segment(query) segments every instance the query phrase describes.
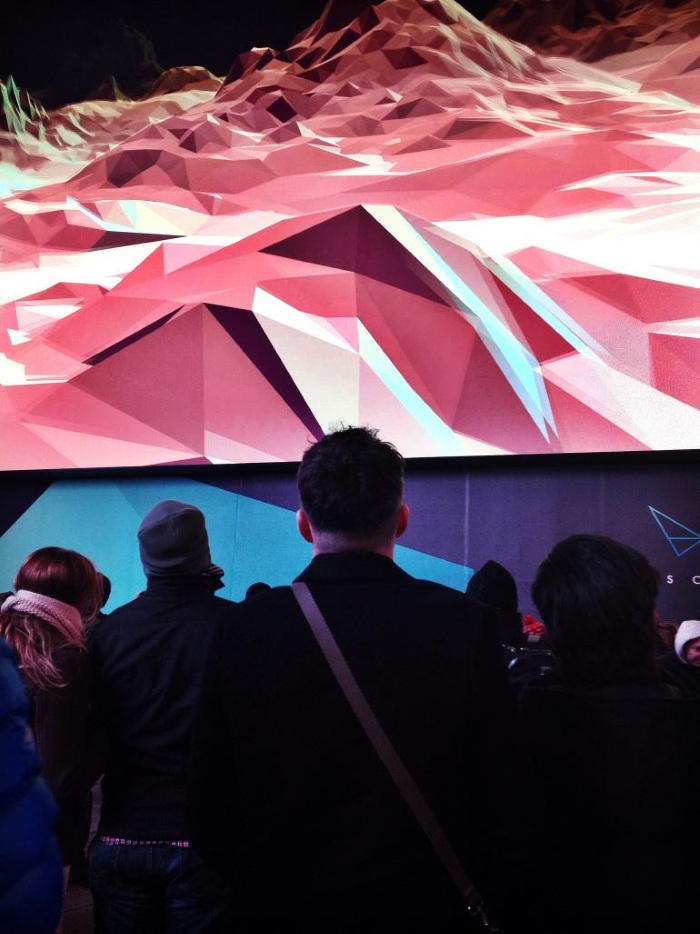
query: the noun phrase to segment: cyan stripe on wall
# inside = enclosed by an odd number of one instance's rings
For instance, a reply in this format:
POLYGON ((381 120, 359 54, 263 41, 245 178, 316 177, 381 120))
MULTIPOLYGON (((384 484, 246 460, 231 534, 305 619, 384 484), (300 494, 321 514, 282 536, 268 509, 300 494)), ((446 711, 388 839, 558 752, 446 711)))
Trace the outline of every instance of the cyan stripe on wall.
MULTIPOLYGON (((110 579, 113 591, 106 611, 132 599, 146 585, 138 555, 137 531, 140 521, 152 506, 164 499, 176 499, 198 506, 206 516, 213 562, 224 568, 224 588, 217 593, 232 600, 242 599, 249 584, 261 580, 273 586, 288 583, 305 567, 311 556, 310 546, 299 536, 293 511, 186 478, 134 478, 117 480, 56 480, 0 538, 0 590, 11 589, 14 573, 26 554, 47 544, 71 548, 87 555, 110 579)), ((396 562, 414 576, 434 580, 463 591, 472 569, 407 547, 397 546, 396 562)))

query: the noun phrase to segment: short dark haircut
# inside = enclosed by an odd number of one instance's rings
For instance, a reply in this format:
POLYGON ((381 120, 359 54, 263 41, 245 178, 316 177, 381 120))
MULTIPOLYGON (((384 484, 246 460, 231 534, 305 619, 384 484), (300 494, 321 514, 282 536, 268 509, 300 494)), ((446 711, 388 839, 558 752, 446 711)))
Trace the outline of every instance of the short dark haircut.
POLYGON ((580 686, 606 685, 646 679, 654 676, 654 614, 659 574, 639 551, 605 536, 578 534, 559 542, 539 567, 532 588, 532 597, 540 613, 564 678, 570 684, 580 686))
POLYGON ((313 528, 317 531, 340 534, 357 539, 390 532, 403 498, 404 459, 393 445, 378 438, 376 430, 362 427, 344 427, 325 436, 309 448, 303 456, 297 475, 297 482, 302 506, 313 528))

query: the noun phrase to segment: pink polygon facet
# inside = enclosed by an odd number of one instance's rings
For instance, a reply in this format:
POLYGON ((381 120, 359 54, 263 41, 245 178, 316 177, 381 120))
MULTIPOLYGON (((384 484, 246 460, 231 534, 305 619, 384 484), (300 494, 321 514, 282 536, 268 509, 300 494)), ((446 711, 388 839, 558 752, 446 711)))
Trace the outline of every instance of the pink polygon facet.
POLYGON ((308 422, 314 422, 310 412, 296 413, 290 403, 278 393, 251 359, 235 344, 222 326, 210 318, 205 328, 207 347, 208 366, 204 376, 205 427, 207 432, 235 440, 243 437, 255 442, 256 449, 261 452, 261 460, 269 461, 284 459, 290 444, 305 445, 308 441, 310 428, 308 422))
POLYGON ((561 449, 555 437, 544 437, 523 405, 517 393, 481 341, 474 343, 463 379, 456 412, 451 423, 457 432, 479 439, 503 451, 527 450, 531 453, 559 452, 561 449))
MULTIPOLYGON (((649 335, 649 342, 653 371, 652 379, 654 384, 659 391, 681 400, 696 409, 700 407, 700 382, 697 378, 697 359, 693 341, 699 339, 686 336, 662 333, 649 335)), ((700 327, 697 332, 700 336, 700 327)))
POLYGON ((204 373, 203 318, 209 314, 202 307, 191 309, 187 314, 154 331, 98 363, 73 381, 82 391, 99 398, 194 451, 202 450, 204 423, 204 373))

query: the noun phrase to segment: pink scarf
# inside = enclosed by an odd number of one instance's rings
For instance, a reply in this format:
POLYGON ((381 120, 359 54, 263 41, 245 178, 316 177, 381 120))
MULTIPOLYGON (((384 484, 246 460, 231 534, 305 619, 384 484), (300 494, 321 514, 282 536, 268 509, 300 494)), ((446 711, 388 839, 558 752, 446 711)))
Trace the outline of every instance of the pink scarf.
POLYGON ((4 611, 8 610, 35 615, 47 622, 60 632, 70 645, 84 646, 84 624, 80 613, 78 609, 57 599, 30 591, 19 589, 17 593, 8 597, 3 603, 0 609, 4 611))

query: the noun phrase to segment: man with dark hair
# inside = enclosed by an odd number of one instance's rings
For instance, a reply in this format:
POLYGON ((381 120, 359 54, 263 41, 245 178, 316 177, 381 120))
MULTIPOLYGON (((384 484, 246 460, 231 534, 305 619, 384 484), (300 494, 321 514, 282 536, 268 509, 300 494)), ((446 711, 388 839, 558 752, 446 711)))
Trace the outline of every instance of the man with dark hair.
POLYGON ((640 552, 605 536, 578 534, 570 537, 556 545, 539 567, 532 588, 532 597, 541 614, 567 683, 585 686, 657 679, 655 656, 655 605, 658 592, 658 573, 640 552))
MULTIPOLYGON (((325 436, 305 453, 298 472, 297 481, 303 514, 319 535, 332 536, 335 532, 343 537, 345 551, 352 547, 371 550, 376 543, 382 548, 405 531, 408 518, 407 508, 403 503, 404 460, 394 446, 378 439, 375 431, 353 427, 325 436), (396 529, 397 516, 400 524, 396 529)), ((309 540, 309 536, 304 529, 301 533, 309 540)), ((321 546, 325 551, 333 549, 321 546)))
MULTIPOLYGON (((276 587, 234 608, 230 626, 219 626, 210 658, 194 742, 190 810, 192 838, 201 853, 234 885, 237 932, 365 932, 397 930, 409 924, 443 933, 465 929, 463 906, 456 888, 371 745, 318 646, 290 587, 276 587)), ((509 932, 529 930, 523 886, 531 850, 521 820, 524 777, 513 701, 490 612, 456 590, 409 576, 393 562, 395 541, 407 527, 409 511, 403 500, 403 459, 396 449, 365 428, 346 428, 328 435, 306 451, 297 474, 301 505, 297 518, 299 531, 313 547, 313 559, 297 580, 307 584, 367 700, 438 819, 458 855, 509 932)))
POLYGON ((575 535, 557 544, 539 567, 531 590, 559 664, 560 680, 526 690, 522 703, 529 744, 539 783, 543 790, 541 872, 548 882, 554 929, 571 934, 651 934, 666 930, 691 934, 698 929, 695 905, 700 863, 689 817, 695 809, 700 779, 700 701, 682 699, 662 682, 656 666, 653 639, 658 575, 646 558, 633 548, 601 535, 575 535))
POLYGON ((99 827, 89 853, 89 879, 94 901, 96 934, 125 934, 129 932, 204 934, 225 930, 229 893, 223 881, 203 863, 190 845, 185 826, 186 774, 191 730, 208 651, 217 621, 233 604, 214 595, 221 586, 221 569, 212 564, 204 515, 197 507, 170 499, 156 504, 142 519, 138 531, 139 551, 147 583, 146 591, 95 626, 88 645, 94 674, 96 716, 106 735, 107 749, 99 827))

